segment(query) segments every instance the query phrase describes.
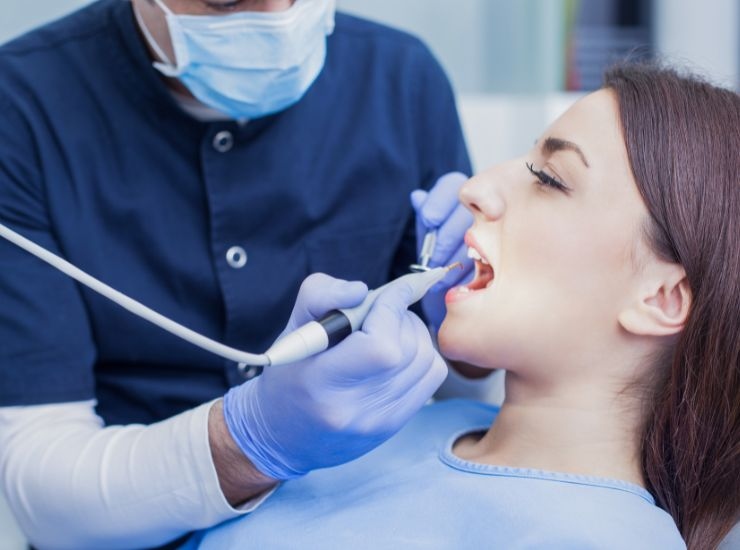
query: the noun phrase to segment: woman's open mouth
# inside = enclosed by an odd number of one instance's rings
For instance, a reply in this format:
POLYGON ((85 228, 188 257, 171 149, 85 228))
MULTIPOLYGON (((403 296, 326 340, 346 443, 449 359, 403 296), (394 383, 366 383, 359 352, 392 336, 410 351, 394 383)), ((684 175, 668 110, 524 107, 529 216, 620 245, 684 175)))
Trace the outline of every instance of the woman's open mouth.
POLYGON ((482 290, 490 286, 494 279, 494 270, 488 261, 473 247, 469 247, 468 250, 467 256, 474 260, 475 268, 475 277, 468 285, 464 286, 470 291, 482 290))
POLYGON ((474 261, 475 269, 474 278, 470 283, 452 288, 448 292, 445 297, 446 304, 469 297, 490 287, 494 280, 495 276, 494 270, 490 262, 480 252, 475 246, 474 238, 466 236, 466 242, 468 246, 467 256, 474 261))

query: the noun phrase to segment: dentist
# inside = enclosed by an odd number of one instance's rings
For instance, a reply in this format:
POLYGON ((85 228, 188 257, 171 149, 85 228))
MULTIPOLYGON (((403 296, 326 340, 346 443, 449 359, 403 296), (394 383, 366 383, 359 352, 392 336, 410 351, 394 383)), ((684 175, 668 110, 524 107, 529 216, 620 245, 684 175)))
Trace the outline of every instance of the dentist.
MULTIPOLYGON (((439 229, 437 265, 460 257, 467 219, 456 204, 461 175, 439 178, 448 171, 470 172, 452 92, 442 70, 419 40, 382 26, 335 12, 332 0, 100 0, 79 11, 0 47, 0 220, 28 238, 57 253, 103 281, 189 327, 237 348, 263 350, 279 335, 287 318, 288 330, 333 308, 351 307, 363 299, 368 285, 374 287, 403 272, 416 259, 416 230, 439 229)), ((402 287, 381 297, 361 330, 327 352, 302 363, 260 371, 216 358, 156 329, 74 283, 4 240, 0 245, 0 474, 2 490, 29 541, 38 548, 134 547, 173 546, 188 532, 252 511, 280 481, 357 458, 395 433, 439 386, 447 370, 422 322, 406 309, 410 297, 402 287)), ((425 298, 423 309, 432 325, 442 316, 442 287, 425 298)))

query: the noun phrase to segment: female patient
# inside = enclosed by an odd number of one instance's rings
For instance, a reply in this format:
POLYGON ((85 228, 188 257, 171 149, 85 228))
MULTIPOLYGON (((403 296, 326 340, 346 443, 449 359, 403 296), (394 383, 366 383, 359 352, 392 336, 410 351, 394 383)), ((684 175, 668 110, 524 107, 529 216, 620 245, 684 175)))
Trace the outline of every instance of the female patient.
POLYGON ((392 440, 356 462, 285 483, 252 515, 195 537, 206 548, 663 548, 714 548, 738 518, 740 492, 740 96, 664 70, 625 65, 607 74, 605 88, 580 100, 542 135, 531 152, 470 179, 460 193, 476 220, 465 238, 477 267, 475 280, 447 293, 447 315, 438 338, 447 357, 492 369, 506 369, 506 399, 501 409, 466 401, 441 402, 426 408, 392 440))

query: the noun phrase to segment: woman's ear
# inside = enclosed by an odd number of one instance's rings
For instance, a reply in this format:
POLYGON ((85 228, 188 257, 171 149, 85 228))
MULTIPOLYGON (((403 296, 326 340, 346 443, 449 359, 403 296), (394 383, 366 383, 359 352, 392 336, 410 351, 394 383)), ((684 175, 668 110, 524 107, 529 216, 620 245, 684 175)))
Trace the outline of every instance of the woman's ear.
POLYGON ((691 294, 685 271, 681 265, 662 263, 659 268, 655 270, 654 276, 648 278, 640 292, 635 296, 635 300, 622 310, 618 317, 619 324, 628 332, 636 335, 647 336, 666 336, 675 334, 681 331, 686 321, 691 301, 691 294))

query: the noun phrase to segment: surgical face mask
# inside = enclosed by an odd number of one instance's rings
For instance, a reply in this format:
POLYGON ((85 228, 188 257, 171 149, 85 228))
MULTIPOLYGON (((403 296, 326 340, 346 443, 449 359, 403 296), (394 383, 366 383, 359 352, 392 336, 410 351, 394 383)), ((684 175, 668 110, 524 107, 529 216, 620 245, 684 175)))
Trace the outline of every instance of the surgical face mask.
POLYGON ((236 119, 257 118, 283 110, 297 102, 318 76, 324 64, 326 53, 326 38, 334 29, 335 0, 298 0, 287 10, 276 12, 243 12, 221 16, 200 16, 175 14, 160 0, 154 0, 165 13, 175 57, 174 62, 169 59, 140 20, 142 31, 153 49, 164 62, 155 62, 154 66, 166 76, 178 78, 200 102, 236 119))

